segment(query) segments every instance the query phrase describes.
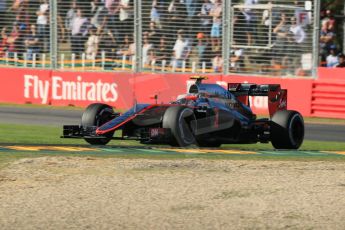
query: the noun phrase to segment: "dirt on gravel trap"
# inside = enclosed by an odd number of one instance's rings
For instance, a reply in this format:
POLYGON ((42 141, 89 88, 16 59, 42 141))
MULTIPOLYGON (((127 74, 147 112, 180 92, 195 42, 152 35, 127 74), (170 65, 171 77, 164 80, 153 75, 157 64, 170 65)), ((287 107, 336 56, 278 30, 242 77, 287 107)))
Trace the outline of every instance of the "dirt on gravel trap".
POLYGON ((209 160, 200 159, 170 160, 127 159, 88 157, 43 157, 21 159, 0 170, 0 229, 172 229, 333 229, 345 229, 345 162, 300 161, 209 160))

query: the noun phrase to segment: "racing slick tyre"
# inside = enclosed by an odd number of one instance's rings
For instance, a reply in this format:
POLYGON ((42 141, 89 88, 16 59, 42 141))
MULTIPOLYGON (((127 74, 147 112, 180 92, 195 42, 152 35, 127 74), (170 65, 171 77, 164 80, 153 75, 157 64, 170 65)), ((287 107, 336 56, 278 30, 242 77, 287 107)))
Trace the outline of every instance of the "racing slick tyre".
POLYGON ((175 146, 184 147, 195 143, 195 136, 194 136, 196 128, 196 120, 194 112, 191 108, 180 106, 175 106, 168 108, 164 114, 163 119, 163 123, 162 121, 163 128, 169 128, 171 131, 171 139, 169 142, 170 145, 175 146))
POLYGON ((301 145, 303 141, 304 137, 304 121, 302 116, 299 112, 291 110, 285 110, 283 111, 279 111, 274 114, 272 118, 271 125, 270 136, 272 145, 276 149, 298 149, 301 145))
MULTIPOLYGON (((100 103, 93 103, 88 106, 84 112, 82 116, 81 125, 83 127, 94 126, 98 127, 102 125, 112 119, 113 111, 112 107, 108 105, 100 103)), ((108 133, 104 135, 104 138, 84 138, 85 141, 92 145, 105 145, 112 139, 114 132, 114 131, 108 133)))

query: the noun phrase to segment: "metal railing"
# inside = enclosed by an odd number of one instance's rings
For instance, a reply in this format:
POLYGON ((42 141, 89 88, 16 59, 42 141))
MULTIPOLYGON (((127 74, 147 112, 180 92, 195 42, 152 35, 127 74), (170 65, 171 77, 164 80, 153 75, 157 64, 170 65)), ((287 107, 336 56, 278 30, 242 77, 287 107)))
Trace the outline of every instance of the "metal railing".
POLYGON ((229 74, 315 77, 318 63, 319 11, 319 0, 277 0, 273 1, 265 0, 256 1, 232 0, 196 0, 180 1, 144 0, 140 1, 128 0, 111 1, 93 0, 88 1, 42 0, 37 5, 25 0, 16 2, 11 6, 8 0, 6 13, 0 19, 2 41, 0 51, 0 66, 26 67, 86 71, 106 71, 200 73, 218 73, 229 74))

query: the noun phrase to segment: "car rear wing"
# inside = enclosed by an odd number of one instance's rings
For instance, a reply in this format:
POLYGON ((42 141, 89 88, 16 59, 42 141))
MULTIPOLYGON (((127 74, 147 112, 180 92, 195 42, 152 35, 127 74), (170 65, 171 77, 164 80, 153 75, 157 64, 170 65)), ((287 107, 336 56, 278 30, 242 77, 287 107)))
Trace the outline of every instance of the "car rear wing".
POLYGON ((287 89, 281 89, 281 86, 278 84, 262 84, 240 83, 228 83, 228 91, 237 97, 237 99, 248 106, 250 106, 249 96, 268 96, 268 109, 271 118, 275 112, 281 110, 287 110, 287 89))

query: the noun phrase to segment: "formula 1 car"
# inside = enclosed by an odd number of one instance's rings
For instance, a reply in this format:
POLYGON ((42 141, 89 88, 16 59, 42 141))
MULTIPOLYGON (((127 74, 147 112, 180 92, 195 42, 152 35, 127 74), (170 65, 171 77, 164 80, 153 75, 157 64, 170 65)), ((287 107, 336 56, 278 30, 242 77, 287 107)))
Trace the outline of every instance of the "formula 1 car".
POLYGON ((179 96, 176 101, 166 104, 136 104, 126 112, 122 114, 115 112, 111 106, 99 103, 95 103, 88 106, 82 116, 80 125, 64 125, 62 138, 83 138, 92 145, 104 145, 113 139, 134 139, 146 144, 168 144, 175 146, 183 147, 194 144, 201 147, 218 147, 222 144, 231 144, 236 143, 247 144, 260 142, 265 143, 271 142, 275 149, 298 149, 302 144, 304 137, 304 121, 302 116, 299 112, 287 109, 287 90, 283 89, 277 84, 259 84, 229 83, 227 89, 217 84, 202 84, 203 77, 191 77, 196 80, 191 86, 186 94, 179 96), (268 105, 270 117, 258 119, 251 109, 249 102, 249 96, 268 96, 268 105), (118 130, 122 130, 122 137, 115 137, 114 133, 118 130))

